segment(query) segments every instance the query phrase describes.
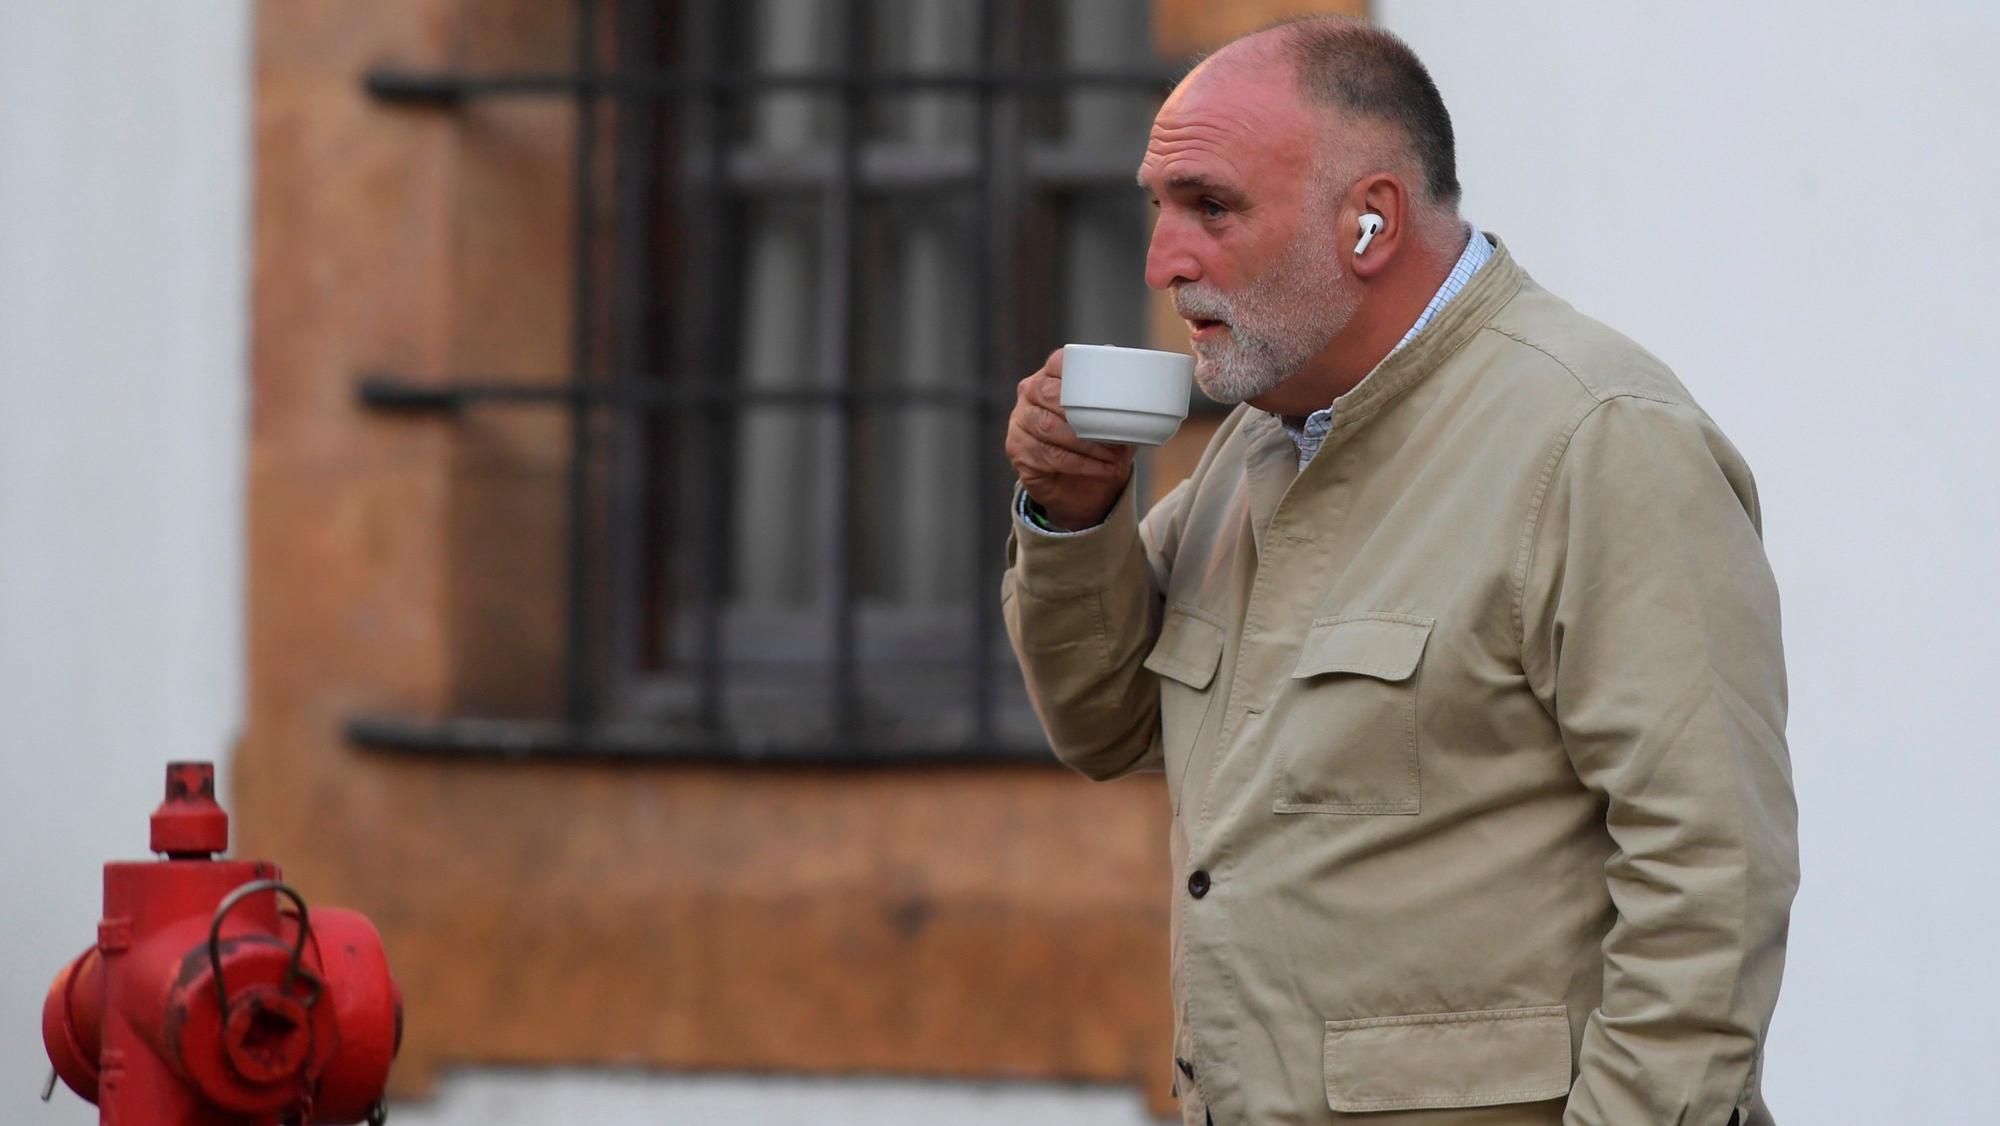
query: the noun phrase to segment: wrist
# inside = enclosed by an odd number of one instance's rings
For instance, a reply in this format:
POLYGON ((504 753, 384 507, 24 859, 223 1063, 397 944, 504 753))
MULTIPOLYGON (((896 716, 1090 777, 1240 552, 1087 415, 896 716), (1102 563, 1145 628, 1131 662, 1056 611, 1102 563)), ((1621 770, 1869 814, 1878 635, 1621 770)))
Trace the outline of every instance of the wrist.
POLYGON ((1027 496, 1024 500, 1023 511, 1028 520, 1041 531, 1060 533, 1069 533, 1080 529, 1074 527, 1066 526, 1048 513, 1044 507, 1031 496, 1027 496))
POLYGON ((1103 524, 1123 496, 1123 485, 1100 507, 1089 511, 1070 508, 1052 509, 1042 504, 1024 491, 1022 505, 1024 515, 1040 530, 1064 534, 1070 534, 1091 529, 1103 524))

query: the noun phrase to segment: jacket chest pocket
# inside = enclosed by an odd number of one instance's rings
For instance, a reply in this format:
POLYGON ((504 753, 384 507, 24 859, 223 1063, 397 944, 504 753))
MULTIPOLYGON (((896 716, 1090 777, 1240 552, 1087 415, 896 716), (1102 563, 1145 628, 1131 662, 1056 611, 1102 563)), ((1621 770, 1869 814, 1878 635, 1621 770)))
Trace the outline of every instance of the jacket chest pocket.
POLYGON ((1163 757, 1173 808, 1178 812, 1185 770, 1218 691, 1214 681, 1223 652, 1225 635, 1219 619, 1188 605, 1174 604, 1167 607, 1158 640, 1143 664, 1160 678, 1160 720, 1163 757))
POLYGON ((1278 736, 1278 782, 1274 811, 1281 813, 1371 814, 1417 814, 1419 807, 1419 750, 1417 736, 1417 703, 1420 664, 1434 619, 1391 613, 1349 613, 1315 620, 1304 640, 1288 691, 1281 693, 1272 719, 1278 736))

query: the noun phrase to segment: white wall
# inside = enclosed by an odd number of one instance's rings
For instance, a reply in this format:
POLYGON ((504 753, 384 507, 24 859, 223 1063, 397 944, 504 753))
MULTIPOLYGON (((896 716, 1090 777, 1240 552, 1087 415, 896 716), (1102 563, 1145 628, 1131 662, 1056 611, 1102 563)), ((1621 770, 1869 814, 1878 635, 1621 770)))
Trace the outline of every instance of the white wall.
POLYGON ((147 856, 147 816, 160 799, 167 759, 224 759, 242 717, 242 513, 248 216, 248 9, 240 0, 161 4, 0 0, 0 769, 7 808, 0 816, 0 1122, 55 1125, 96 1123, 95 1111, 63 1090, 48 1109, 35 1103, 47 1066, 39 1035, 40 1002, 56 970, 95 941, 103 860, 147 856))
POLYGON ((1809 0, 1736 5, 1378 0, 1375 14, 1425 58, 1454 116, 1468 217, 1500 234, 1536 279, 1665 358, 1749 459, 1761 485, 1767 544, 1783 596, 1803 865, 1785 984, 1769 1046, 1766 1090, 1781 1123, 1991 1122, 2000 1098, 1995 953, 2000 768, 1993 719, 2000 615, 2000 425, 2000 279, 2000 5, 1974 0, 1889 5, 1809 0))

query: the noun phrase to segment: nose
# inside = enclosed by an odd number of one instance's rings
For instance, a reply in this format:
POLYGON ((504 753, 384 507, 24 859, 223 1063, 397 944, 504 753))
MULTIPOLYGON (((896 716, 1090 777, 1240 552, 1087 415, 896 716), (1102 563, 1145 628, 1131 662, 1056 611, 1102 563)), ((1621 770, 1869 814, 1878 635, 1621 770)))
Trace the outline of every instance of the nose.
POLYGON ((1145 282, 1152 289, 1165 291, 1178 282, 1200 281, 1201 269, 1187 242, 1183 225, 1163 211, 1157 218, 1153 228, 1146 261, 1145 282))

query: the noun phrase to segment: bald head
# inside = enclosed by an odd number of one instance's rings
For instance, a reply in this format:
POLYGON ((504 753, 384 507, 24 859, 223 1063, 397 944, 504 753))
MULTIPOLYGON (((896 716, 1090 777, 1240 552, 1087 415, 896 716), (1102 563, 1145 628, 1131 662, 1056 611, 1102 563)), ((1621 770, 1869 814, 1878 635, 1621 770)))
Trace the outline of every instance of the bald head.
POLYGON ((1148 285, 1172 292, 1196 352, 1196 380, 1217 401, 1246 401, 1273 413, 1307 415, 1356 385, 1396 344, 1441 285, 1468 236, 1456 213, 1457 186, 1450 165, 1449 123, 1421 65, 1394 39, 1353 21, 1306 20, 1281 25, 1233 43, 1204 61, 1179 84, 1157 112, 1137 178, 1158 208, 1145 271, 1148 285))
POLYGON ((1334 175, 1352 176, 1369 164, 1405 170, 1427 208, 1455 216, 1460 196, 1451 119, 1427 70, 1409 47, 1396 36, 1359 20, 1334 16, 1307 16, 1285 21, 1235 40, 1202 61, 1185 82, 1209 81, 1249 73, 1286 73, 1298 98, 1322 111, 1321 162, 1334 175))

